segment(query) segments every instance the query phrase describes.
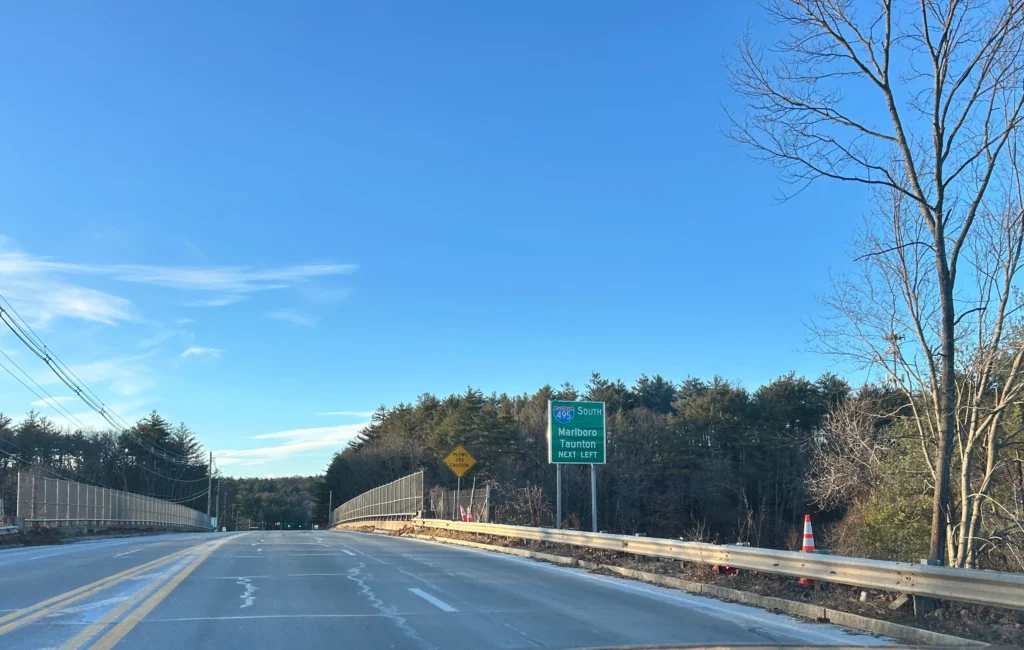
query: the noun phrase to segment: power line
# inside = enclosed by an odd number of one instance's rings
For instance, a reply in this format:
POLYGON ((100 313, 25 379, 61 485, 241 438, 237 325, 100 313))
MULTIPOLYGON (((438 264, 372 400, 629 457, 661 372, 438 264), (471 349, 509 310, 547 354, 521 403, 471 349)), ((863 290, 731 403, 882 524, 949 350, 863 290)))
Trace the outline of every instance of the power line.
POLYGON ((83 389, 97 402, 101 402, 98 396, 89 389, 75 373, 53 352, 49 349, 30 325, 17 311, 7 298, 0 294, 0 300, 7 305, 8 309, 13 315, 28 332, 26 336, 35 343, 36 346, 40 348, 80 384, 82 384, 83 389))
MULTIPOLYGON (((47 404, 60 415, 66 419, 70 418, 69 423, 72 419, 80 429, 86 429, 85 425, 73 414, 69 410, 65 408, 44 388, 22 368, 1 348, 0 353, 16 368, 40 390, 49 398, 49 402, 30 388, 29 389, 39 400, 47 404)), ((10 370, 5 367, 4 369, 13 376, 10 370)), ((22 386, 27 386, 22 382, 22 386)))
POLYGON ((111 426, 132 438, 142 447, 151 453, 173 463, 191 465, 190 459, 172 454, 130 431, 128 424, 114 412, 63 363, 47 346, 1 293, 0 298, 9 309, 0 308, 0 318, 8 328, 26 347, 49 367, 53 373, 91 409, 98 414, 111 426))
MULTIPOLYGON (((67 419, 70 424, 75 425, 68 417, 55 408, 50 402, 46 402, 46 400, 34 390, 19 377, 12 372, 12 371, 2 364, 0 364, 0 367, 34 395, 41 401, 45 402, 53 408, 58 414, 67 419)), ((4 354, 5 358, 8 355, 4 354)))
POLYGON ((140 463, 136 466, 158 477, 177 482, 184 483, 194 483, 202 481, 208 481, 208 477, 205 476, 197 479, 182 479, 166 476, 155 471, 147 467, 144 464, 140 463))
POLYGON ((183 498, 175 499, 163 499, 172 503, 180 504, 195 500, 203 497, 208 494, 209 490, 207 489, 202 492, 197 494, 193 496, 183 498))
MULTIPOLYGON (((127 423, 107 406, 58 356, 49 349, 38 335, 5 297, 0 293, 0 300, 7 305, 7 311, 0 305, 0 318, 10 331, 36 356, 47 365, 63 384, 73 391, 90 409, 97 413, 110 425, 150 453, 167 461, 181 465, 192 466, 191 458, 170 453, 131 431, 127 423)), ((65 408, 8 355, 0 348, 0 353, 30 381, 50 399, 45 399, 8 368, 0 364, 4 370, 40 400, 46 403, 70 423, 74 420, 82 430, 86 428, 78 418, 65 408)), ((185 484, 209 481, 209 476, 198 479, 182 479, 164 475, 139 462, 135 466, 165 480, 185 484)), ((137 493, 143 496, 179 502, 195 500, 209 493, 208 487, 205 492, 178 499, 169 499, 165 496, 137 493)), ((7 456, 36 467, 66 480, 72 480, 54 471, 33 462, 20 459, 4 451, 7 456)), ((70 472, 87 483, 92 482, 74 471, 70 472)), ((102 487, 114 488, 98 483, 102 487)))
MULTIPOLYGON (((46 394, 50 401, 46 400, 3 364, 0 364, 0 367, 16 380, 40 400, 46 403, 56 412, 74 426, 77 421, 80 430, 87 428, 75 416, 65 409, 67 416, 54 406, 59 403, 5 352, 0 348, 0 353, 12 363, 21 373, 46 394)), ((147 467, 140 462, 137 466, 144 470, 164 479, 182 483, 193 483, 207 480, 206 476, 200 479, 191 480, 169 477, 159 473, 147 467)), ((98 483, 104 487, 114 488, 98 483)), ((79 474, 74 475, 81 477, 79 474)))

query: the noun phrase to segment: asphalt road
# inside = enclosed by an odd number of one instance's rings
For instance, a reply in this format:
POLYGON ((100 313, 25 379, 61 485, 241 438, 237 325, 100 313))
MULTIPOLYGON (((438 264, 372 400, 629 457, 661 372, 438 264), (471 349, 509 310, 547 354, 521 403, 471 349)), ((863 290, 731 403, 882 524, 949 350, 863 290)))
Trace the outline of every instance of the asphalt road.
POLYGON ((320 648, 576 648, 646 644, 885 644, 886 640, 847 632, 836 626, 804 622, 749 607, 719 602, 667 589, 503 555, 407 539, 345 532, 299 531, 164 535, 0 551, 0 648, 11 650, 50 648, 243 649, 320 648))

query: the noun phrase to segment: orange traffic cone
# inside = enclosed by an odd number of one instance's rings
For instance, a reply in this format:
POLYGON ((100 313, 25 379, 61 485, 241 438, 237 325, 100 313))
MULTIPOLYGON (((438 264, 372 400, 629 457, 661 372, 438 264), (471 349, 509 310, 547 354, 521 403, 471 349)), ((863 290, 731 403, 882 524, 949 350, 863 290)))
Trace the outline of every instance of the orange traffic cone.
MULTIPOLYGON (((810 515, 806 513, 804 523, 804 529, 802 551, 811 553, 815 553, 815 544, 813 534, 811 519, 810 515)), ((814 586, 815 582, 813 579, 801 578, 799 580, 799 584, 810 586, 814 586)))

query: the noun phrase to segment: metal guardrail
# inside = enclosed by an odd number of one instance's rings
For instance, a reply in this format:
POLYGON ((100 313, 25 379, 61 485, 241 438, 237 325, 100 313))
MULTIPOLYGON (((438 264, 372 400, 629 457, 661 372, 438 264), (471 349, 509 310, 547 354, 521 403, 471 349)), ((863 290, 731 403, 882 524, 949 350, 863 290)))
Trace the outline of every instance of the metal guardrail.
POLYGON ((423 512, 424 494, 424 479, 423 470, 368 491, 346 502, 331 512, 329 526, 362 519, 412 518, 418 516, 423 512))
POLYGON ((122 491, 86 485, 80 483, 19 472, 18 479, 17 517, 32 525, 90 525, 168 528, 190 530, 212 530, 212 522, 208 515, 182 505, 122 491))
POLYGON ((853 586, 977 604, 1024 610, 1024 574, 944 567, 747 547, 598 533, 428 519, 415 519, 412 523, 418 526, 562 544, 693 562, 838 583, 853 586))

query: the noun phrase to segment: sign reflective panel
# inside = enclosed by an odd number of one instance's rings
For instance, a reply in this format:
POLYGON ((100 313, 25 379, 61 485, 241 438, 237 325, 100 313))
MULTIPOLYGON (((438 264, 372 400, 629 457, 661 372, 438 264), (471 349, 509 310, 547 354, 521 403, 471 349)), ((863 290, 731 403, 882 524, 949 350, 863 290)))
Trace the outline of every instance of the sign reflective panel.
POLYGON ((443 461, 453 472, 458 477, 463 476, 477 462, 470 453, 461 445, 451 452, 443 461))
POLYGON ((606 460, 605 415, 605 404, 601 402, 561 401, 549 401, 548 425, 549 463, 564 464, 604 464, 606 460))

